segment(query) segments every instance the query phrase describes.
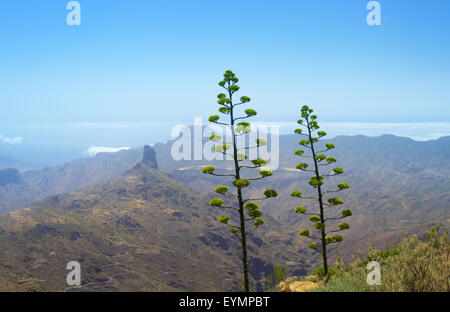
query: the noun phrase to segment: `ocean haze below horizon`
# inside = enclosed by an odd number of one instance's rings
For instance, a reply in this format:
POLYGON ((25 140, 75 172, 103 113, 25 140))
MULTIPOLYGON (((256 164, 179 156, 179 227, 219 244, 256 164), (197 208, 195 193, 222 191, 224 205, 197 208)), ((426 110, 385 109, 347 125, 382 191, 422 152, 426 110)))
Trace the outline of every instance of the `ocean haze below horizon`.
MULTIPOLYGON (((46 166, 60 165, 75 159, 92 157, 92 153, 88 153, 89 147, 105 147, 106 149, 142 146, 147 144, 164 143, 171 139, 171 132, 174 126, 184 123, 170 122, 91 122, 87 123, 33 124, 0 125, 0 134, 4 137, 14 138, 18 137, 22 138, 22 143, 14 144, 0 142, 0 155, 9 156, 16 158, 25 163, 46 166)), ((391 122, 387 123, 375 122, 319 122, 321 129, 328 133, 327 139, 342 135, 361 135, 373 137, 389 134, 402 137, 407 137, 417 141, 435 140, 444 136, 450 136, 450 122, 391 122)), ((278 125, 280 135, 292 134, 294 129, 299 127, 295 122, 254 122, 253 125, 278 125)), ((209 125, 208 120, 202 119, 202 125, 209 125)))

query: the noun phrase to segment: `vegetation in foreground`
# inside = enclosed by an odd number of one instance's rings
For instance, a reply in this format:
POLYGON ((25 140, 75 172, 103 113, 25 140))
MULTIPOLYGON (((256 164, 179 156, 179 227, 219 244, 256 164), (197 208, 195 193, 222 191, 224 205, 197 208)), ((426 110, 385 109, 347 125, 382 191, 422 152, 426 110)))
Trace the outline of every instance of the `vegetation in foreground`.
POLYGON ((378 250, 370 248, 366 258, 359 256, 351 265, 343 265, 339 258, 334 268, 330 271, 331 277, 327 284, 320 284, 318 288, 311 290, 326 292, 369 292, 373 291, 390 292, 450 292, 450 246, 448 242, 448 230, 441 237, 439 233, 439 226, 433 226, 423 240, 415 235, 406 235, 400 244, 392 249, 378 250), (368 271, 365 266, 371 261, 378 261, 381 266, 381 286, 370 286, 367 282, 368 271))

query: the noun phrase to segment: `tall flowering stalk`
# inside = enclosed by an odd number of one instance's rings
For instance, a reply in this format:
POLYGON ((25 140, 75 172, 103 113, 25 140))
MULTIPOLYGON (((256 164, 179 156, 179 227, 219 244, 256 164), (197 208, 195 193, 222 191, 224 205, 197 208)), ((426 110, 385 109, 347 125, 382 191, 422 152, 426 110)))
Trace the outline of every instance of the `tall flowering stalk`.
POLYGON ((245 120, 257 114, 255 110, 249 108, 244 111, 245 115, 238 116, 237 108, 251 101, 250 97, 242 96, 238 102, 234 102, 233 96, 240 88, 237 84, 239 80, 232 71, 227 70, 223 76, 224 78, 219 82, 219 86, 225 89, 225 93, 218 94, 219 112, 225 116, 225 121, 222 122, 219 115, 213 115, 209 117, 209 121, 216 124, 228 127, 231 131, 231 142, 225 142, 220 135, 213 134, 209 139, 217 143, 214 148, 215 152, 224 154, 232 157, 234 165, 234 172, 231 174, 224 174, 216 173, 215 166, 207 166, 203 169, 203 173, 223 177, 229 177, 233 179, 234 191, 230 191, 229 187, 221 185, 216 187, 215 192, 225 198, 235 199, 235 205, 226 205, 224 199, 220 198, 214 198, 209 202, 210 206, 216 207, 230 212, 235 211, 239 217, 239 223, 235 224, 231 221, 229 215, 223 215, 218 218, 218 221, 230 227, 230 231, 234 234, 241 243, 242 249, 242 259, 244 286, 246 292, 250 291, 248 272, 247 237, 248 234, 264 224, 259 206, 256 202, 262 200, 278 196, 277 191, 269 189, 264 192, 264 197, 258 198, 244 198, 244 189, 250 185, 251 181, 259 180, 273 175, 272 171, 261 168, 267 164, 266 160, 259 158, 249 161, 246 152, 250 149, 258 149, 259 147, 267 144, 266 140, 258 138, 253 146, 237 147, 237 138, 251 132, 251 124, 243 120, 245 120), (259 169, 259 177, 242 177, 242 168, 259 169), (250 230, 245 229, 250 221, 252 225, 250 230))
POLYGON ((331 143, 327 143, 324 150, 318 150, 317 142, 327 134, 323 131, 318 131, 319 127, 316 115, 313 115, 313 110, 306 105, 301 108, 301 119, 297 121, 303 128, 295 129, 296 134, 305 137, 299 141, 299 145, 307 149, 309 155, 305 155, 305 150, 301 149, 295 151, 295 155, 311 159, 314 169, 307 169, 310 165, 305 162, 297 163, 296 169, 314 174, 310 178, 309 184, 317 191, 317 197, 304 197, 301 190, 291 192, 292 197, 304 199, 311 199, 318 202, 319 210, 311 212, 306 207, 302 206, 296 207, 295 212, 310 216, 309 219, 313 224, 313 229, 319 235, 314 235, 309 228, 300 230, 299 235, 306 237, 314 241, 308 246, 312 249, 317 251, 322 254, 325 283, 329 278, 329 272, 327 250, 327 246, 343 241, 342 236, 336 233, 349 229, 350 227, 346 222, 339 223, 335 229, 331 230, 326 229, 330 221, 343 219, 352 215, 352 211, 347 209, 341 210, 339 216, 335 217, 328 217, 328 211, 345 203, 341 198, 329 195, 342 191, 349 188, 349 184, 340 182, 335 190, 324 191, 323 188, 326 178, 332 177, 343 174, 344 170, 339 167, 333 168, 329 174, 322 174, 320 169, 333 164, 337 161, 335 157, 328 157, 324 153, 334 149, 335 145, 331 143), (317 242, 321 245, 319 249, 317 242))

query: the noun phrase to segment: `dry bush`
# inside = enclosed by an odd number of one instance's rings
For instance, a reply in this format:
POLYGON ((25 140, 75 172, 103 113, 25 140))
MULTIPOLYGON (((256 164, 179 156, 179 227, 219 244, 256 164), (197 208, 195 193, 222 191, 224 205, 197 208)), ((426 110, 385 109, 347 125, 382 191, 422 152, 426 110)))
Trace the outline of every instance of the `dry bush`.
POLYGON ((400 244, 391 250, 376 250, 371 247, 365 259, 361 256, 357 257, 354 262, 347 266, 342 267, 337 267, 337 272, 327 285, 318 289, 321 291, 374 291, 397 292, 450 292, 450 246, 448 242, 448 231, 441 236, 439 234, 439 226, 434 226, 427 234, 425 239, 421 240, 415 235, 405 236, 400 244), (366 282, 367 272, 365 268, 368 261, 378 261, 381 265, 381 286, 369 286, 366 282))

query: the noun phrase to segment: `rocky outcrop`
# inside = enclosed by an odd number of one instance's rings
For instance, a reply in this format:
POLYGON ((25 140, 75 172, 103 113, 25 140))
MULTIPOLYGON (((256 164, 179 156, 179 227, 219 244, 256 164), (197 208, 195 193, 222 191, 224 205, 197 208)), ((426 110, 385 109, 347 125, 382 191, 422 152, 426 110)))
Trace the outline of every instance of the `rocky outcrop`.
POLYGON ((322 283, 318 277, 313 276, 309 276, 302 280, 298 280, 295 278, 288 278, 277 285, 275 288, 281 292, 308 292, 313 290, 317 288, 322 285, 322 283))
POLYGON ((149 168, 158 169, 158 167, 155 150, 150 146, 145 144, 144 148, 143 157, 141 161, 139 162, 131 169, 127 172, 132 172, 138 170, 138 171, 143 169, 144 168, 149 168))
POLYGON ((155 150, 151 147, 145 144, 144 149, 143 157, 142 161, 153 168, 158 169, 157 159, 156 158, 156 154, 155 150))

